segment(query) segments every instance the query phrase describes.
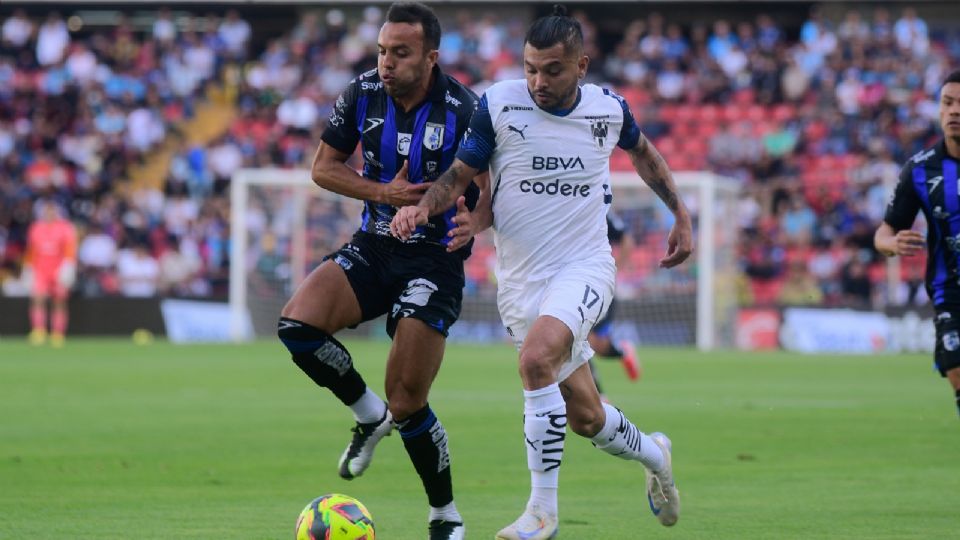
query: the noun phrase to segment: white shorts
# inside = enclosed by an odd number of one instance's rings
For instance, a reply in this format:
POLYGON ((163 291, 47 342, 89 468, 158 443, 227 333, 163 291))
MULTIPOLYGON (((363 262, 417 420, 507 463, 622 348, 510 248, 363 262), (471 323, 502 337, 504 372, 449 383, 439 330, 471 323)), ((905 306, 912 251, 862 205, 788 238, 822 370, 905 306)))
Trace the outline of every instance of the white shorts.
POLYGON ((558 381, 563 381, 595 354, 587 341, 590 330, 606 313, 613 297, 616 271, 614 260, 608 253, 586 261, 579 261, 560 268, 555 274, 547 278, 519 284, 499 283, 498 288, 498 306, 502 321, 519 351, 536 318, 547 315, 559 319, 568 327, 573 335, 573 343, 569 358, 564 361, 558 376, 558 381))

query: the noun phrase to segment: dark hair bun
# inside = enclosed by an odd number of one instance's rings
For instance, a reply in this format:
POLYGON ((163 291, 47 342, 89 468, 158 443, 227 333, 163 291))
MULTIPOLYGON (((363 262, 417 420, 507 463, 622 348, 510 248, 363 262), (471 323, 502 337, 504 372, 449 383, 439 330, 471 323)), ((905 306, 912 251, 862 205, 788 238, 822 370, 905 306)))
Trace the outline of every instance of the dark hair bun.
POLYGON ((557 16, 563 17, 567 16, 567 10, 565 6, 561 4, 553 4, 553 11, 552 15, 557 16))

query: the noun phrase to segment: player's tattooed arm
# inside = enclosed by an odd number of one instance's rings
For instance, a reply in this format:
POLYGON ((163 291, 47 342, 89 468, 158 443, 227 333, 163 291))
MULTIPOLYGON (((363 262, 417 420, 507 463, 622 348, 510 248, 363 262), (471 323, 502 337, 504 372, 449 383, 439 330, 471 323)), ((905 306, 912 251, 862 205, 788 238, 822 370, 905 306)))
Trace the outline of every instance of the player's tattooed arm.
POLYGON ((664 158, 642 133, 637 144, 633 149, 628 150, 634 168, 644 181, 666 205, 672 212, 677 213, 683 206, 670 170, 664 158))
POLYGON ((456 158, 451 167, 435 180, 416 206, 404 206, 398 210, 391 223, 391 231, 394 236, 404 240, 408 239, 413 233, 417 226, 427 223, 430 216, 441 213, 454 205, 455 201, 463 194, 472 179, 477 175, 478 171, 456 158))
POLYGON ((440 176, 426 192, 418 205, 426 210, 431 216, 444 211, 453 205, 456 200, 465 190, 470 181, 476 174, 476 170, 472 169, 459 160, 455 160, 451 167, 440 176))
POLYGON ((692 219, 679 194, 671 172, 665 160, 649 140, 641 134, 637 145, 628 151, 635 170, 647 184, 667 206, 674 215, 676 219, 667 239, 667 252, 660 262, 661 267, 668 268, 678 265, 688 258, 693 249, 692 219))

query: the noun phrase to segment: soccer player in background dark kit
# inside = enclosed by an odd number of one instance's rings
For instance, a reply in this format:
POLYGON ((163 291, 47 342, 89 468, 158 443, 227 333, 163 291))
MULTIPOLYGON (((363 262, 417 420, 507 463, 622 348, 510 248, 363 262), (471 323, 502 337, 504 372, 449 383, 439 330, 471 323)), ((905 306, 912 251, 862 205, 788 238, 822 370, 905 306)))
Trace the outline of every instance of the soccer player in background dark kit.
POLYGON ((883 222, 876 231, 874 242, 876 249, 887 256, 912 255, 924 248, 924 236, 910 229, 918 212, 923 211, 928 227, 926 246, 928 253, 926 276, 927 295, 932 299, 936 315, 935 321, 936 341, 934 359, 938 370, 951 384, 955 393, 957 408, 960 413, 960 195, 958 187, 958 166, 960 162, 960 71, 955 71, 948 76, 940 90, 939 118, 944 137, 941 141, 912 157, 903 167, 893 197, 888 206, 883 222))
MULTIPOLYGON (((619 359, 628 378, 635 382, 640 378, 642 370, 637 359, 634 344, 627 340, 622 340, 617 344, 613 343, 612 328, 613 319, 617 299, 613 298, 605 315, 593 328, 588 335, 588 340, 596 355, 589 363, 590 371, 602 399, 606 399, 594 361, 597 357, 605 359, 619 359)), ((611 245, 619 248, 616 258, 616 264, 618 272, 622 271, 629 260, 634 244, 631 234, 622 218, 610 208, 607 213, 606 219, 608 239, 611 245)))
POLYGON ((318 385, 325 387, 352 410, 357 422, 352 440, 339 461, 339 474, 347 480, 361 475, 370 463, 375 445, 396 426, 425 489, 430 506, 429 539, 463 539, 463 522, 454 503, 446 432, 427 402, 429 390, 440 366, 449 329, 459 316, 464 282, 463 260, 470 254, 471 242, 456 250, 449 248, 459 206, 461 214, 474 207, 481 191, 472 183, 462 203, 437 216, 404 243, 391 236, 389 226, 397 207, 416 203, 433 180, 453 162, 458 145, 468 125, 478 97, 437 66, 441 30, 434 12, 420 3, 392 4, 378 38, 378 67, 354 79, 335 103, 312 166, 312 179, 323 189, 365 201, 361 227, 349 243, 330 256, 306 278, 283 309, 277 332, 298 366, 318 385), (355 368, 349 351, 332 335, 342 329, 387 314, 387 331, 393 340, 387 363, 385 382, 386 402, 367 386, 355 368), (364 161, 362 176, 345 164, 360 142, 364 161))

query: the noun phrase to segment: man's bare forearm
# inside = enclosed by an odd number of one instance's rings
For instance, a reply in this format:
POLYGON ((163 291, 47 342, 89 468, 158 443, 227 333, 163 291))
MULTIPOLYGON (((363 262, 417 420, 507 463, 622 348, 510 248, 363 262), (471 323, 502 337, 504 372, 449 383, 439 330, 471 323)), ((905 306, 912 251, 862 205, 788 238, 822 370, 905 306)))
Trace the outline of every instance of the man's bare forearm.
POLYGON ((662 156, 646 137, 641 134, 639 143, 635 148, 628 151, 634 168, 644 181, 658 196, 674 214, 686 210, 679 196, 677 188, 668 165, 662 156))
POLYGON ((382 183, 364 177, 345 164, 336 162, 327 162, 320 168, 314 167, 312 174, 313 181, 319 186, 330 191, 350 198, 378 203, 382 201, 382 183))
POLYGON ((311 178, 315 184, 325 189, 344 196, 365 201, 382 202, 383 185, 379 182, 368 179, 359 174, 345 163, 349 155, 338 151, 322 142, 316 151, 311 169, 311 178))
POLYGON ((430 216, 441 213, 453 206, 459 196, 463 194, 470 180, 478 172, 457 159, 450 168, 434 181, 430 188, 425 192, 418 205, 426 210, 430 216))

